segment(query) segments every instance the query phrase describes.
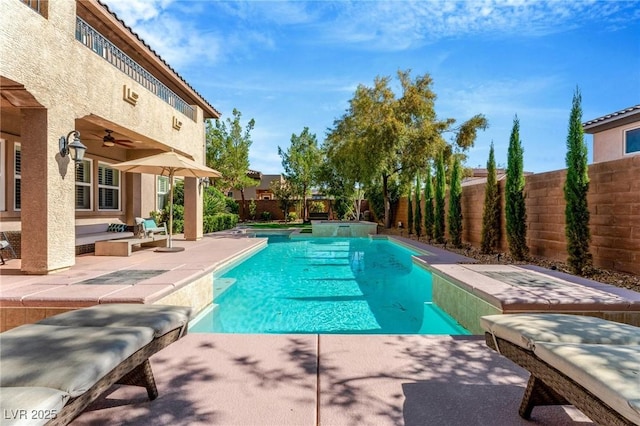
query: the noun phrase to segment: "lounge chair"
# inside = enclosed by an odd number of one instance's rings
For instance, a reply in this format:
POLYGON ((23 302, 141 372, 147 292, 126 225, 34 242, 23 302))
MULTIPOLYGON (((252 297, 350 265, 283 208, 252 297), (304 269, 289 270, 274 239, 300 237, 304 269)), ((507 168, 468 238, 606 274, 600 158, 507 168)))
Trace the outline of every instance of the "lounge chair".
POLYGON ((520 416, 526 419, 530 418, 533 408, 542 405, 573 405, 597 423, 609 425, 640 425, 640 328, 593 317, 562 314, 509 314, 485 316, 481 318, 481 325, 486 331, 485 336, 487 345, 527 370, 531 373, 519 411, 520 416))
POLYGON ((186 332, 192 309, 187 307, 131 304, 106 304, 69 312, 45 319, 38 323, 24 325, 0 334, 0 356, 2 360, 2 370, 0 376, 1 407, 4 413, 12 413, 16 424, 20 424, 22 409, 28 415, 39 410, 48 415, 43 419, 28 418, 28 424, 67 424, 80 414, 88 405, 114 384, 125 384, 145 387, 150 400, 155 399, 158 394, 149 359, 154 354, 183 336, 186 332))

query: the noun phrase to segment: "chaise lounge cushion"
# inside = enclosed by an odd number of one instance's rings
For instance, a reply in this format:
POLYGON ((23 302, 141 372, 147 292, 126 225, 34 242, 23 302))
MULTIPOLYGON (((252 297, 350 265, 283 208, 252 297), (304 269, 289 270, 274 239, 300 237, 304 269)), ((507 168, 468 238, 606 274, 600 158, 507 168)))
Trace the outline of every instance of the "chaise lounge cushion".
POLYGON ((41 320, 38 324, 65 326, 104 327, 110 326, 117 327, 127 327, 131 326, 148 327, 154 330, 154 337, 159 337, 172 330, 186 325, 190 319, 192 311, 191 307, 159 305, 127 304, 102 304, 77 310, 71 311, 41 320))
POLYGON ((532 350, 537 342, 604 344, 633 345, 640 345, 640 328, 626 324, 614 322, 595 317, 565 314, 505 314, 501 315, 491 315, 481 317, 481 325, 483 329, 497 337, 501 338, 526 349, 532 350))
POLYGON ((1 414, 0 423, 4 426, 33 426, 45 424, 56 416, 62 409, 69 399, 69 394, 60 390, 42 387, 4 387, 0 389, 0 410, 1 414))
POLYGON ((559 343, 537 342, 534 351, 535 355, 540 359, 563 373, 587 389, 613 409, 636 424, 640 424, 640 345, 612 345, 559 343))
POLYGON ((122 362, 152 340, 154 333, 152 329, 144 327, 79 327, 36 324, 27 324, 2 333, 2 343, 0 347, 0 358, 2 362, 2 368, 0 372, 0 386, 41 387, 53 388, 66 392, 73 398, 81 395, 122 362))

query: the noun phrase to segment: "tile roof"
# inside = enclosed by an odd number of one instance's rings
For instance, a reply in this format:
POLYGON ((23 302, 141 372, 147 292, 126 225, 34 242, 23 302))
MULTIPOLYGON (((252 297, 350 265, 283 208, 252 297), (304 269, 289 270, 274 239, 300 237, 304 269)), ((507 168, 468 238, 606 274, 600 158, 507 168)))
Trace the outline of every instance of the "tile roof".
POLYGON ((638 115, 640 121, 640 104, 630 107, 626 108, 622 110, 600 117, 593 119, 582 124, 585 129, 590 129, 606 123, 616 121, 633 116, 638 115))

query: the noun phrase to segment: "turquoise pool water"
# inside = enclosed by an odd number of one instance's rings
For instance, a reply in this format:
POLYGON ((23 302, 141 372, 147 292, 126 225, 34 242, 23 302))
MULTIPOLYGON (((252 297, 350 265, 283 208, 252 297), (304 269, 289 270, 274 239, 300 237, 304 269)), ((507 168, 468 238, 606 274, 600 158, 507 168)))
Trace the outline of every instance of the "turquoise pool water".
POLYGON ((265 249, 219 276, 214 276, 214 295, 213 308, 190 327, 190 332, 255 333, 332 333, 357 334, 470 334, 431 301, 431 273, 412 263, 411 255, 417 253, 386 240, 363 238, 328 238, 290 239, 286 236, 270 236, 265 249))

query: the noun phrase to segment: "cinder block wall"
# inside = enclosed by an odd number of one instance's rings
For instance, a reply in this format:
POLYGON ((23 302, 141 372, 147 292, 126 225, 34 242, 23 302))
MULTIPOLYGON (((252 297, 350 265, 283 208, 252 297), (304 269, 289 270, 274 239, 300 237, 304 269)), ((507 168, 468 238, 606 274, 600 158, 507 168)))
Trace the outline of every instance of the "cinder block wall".
MULTIPOLYGON (((590 186, 588 196, 588 204, 591 215, 590 224, 592 238, 590 249, 596 266, 640 275, 640 155, 617 160, 589 165, 590 186)), ((563 189, 567 170, 561 170, 527 176, 525 186, 528 230, 527 235, 528 244, 532 255, 563 261, 567 259, 564 218, 565 203, 563 189)), ((462 202, 463 222, 463 240, 476 247, 480 247, 485 189, 485 183, 463 186, 462 202)), ((507 251, 504 208, 504 194, 506 179, 499 181, 502 204, 502 212, 501 251, 507 251)), ((407 220, 406 198, 403 198, 395 211, 396 223, 401 220, 406 226, 407 220)))

